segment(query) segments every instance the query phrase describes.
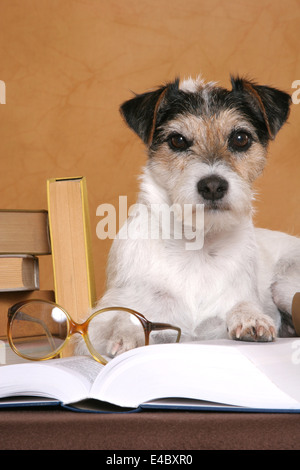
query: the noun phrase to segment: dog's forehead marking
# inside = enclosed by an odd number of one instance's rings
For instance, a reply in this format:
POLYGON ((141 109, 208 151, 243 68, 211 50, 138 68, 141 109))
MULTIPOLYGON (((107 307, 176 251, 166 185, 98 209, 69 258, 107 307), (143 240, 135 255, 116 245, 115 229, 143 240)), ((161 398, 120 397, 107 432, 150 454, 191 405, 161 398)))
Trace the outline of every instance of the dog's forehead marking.
POLYGON ((210 114, 211 111, 210 108, 212 102, 211 95, 219 89, 220 90, 222 89, 218 86, 216 82, 205 82, 200 76, 195 79, 190 78, 186 79, 179 83, 179 90, 190 95, 187 99, 193 101, 194 97, 196 109, 199 105, 199 96, 201 99, 201 109, 202 113, 210 114))
POLYGON ((200 91, 198 90, 210 89, 216 86, 218 84, 215 82, 208 82, 206 83, 204 79, 199 75, 196 79, 194 79, 190 77, 186 79, 183 79, 179 84, 179 89, 182 91, 190 93, 196 93, 200 91))
POLYGON ((163 127, 163 134, 166 136, 173 132, 183 134, 186 138, 194 140, 199 142, 207 137, 207 134, 214 134, 219 138, 224 138, 226 139, 233 129, 241 129, 249 131, 250 133, 255 132, 254 128, 236 109, 225 109, 212 116, 201 115, 197 116, 189 113, 179 115, 174 119, 166 123, 163 127))
POLYGON ((179 84, 179 89, 182 91, 191 93, 195 93, 199 91, 199 89, 204 87, 205 85, 205 81, 200 77, 202 76, 199 76, 195 79, 194 79, 190 77, 181 81, 179 84))

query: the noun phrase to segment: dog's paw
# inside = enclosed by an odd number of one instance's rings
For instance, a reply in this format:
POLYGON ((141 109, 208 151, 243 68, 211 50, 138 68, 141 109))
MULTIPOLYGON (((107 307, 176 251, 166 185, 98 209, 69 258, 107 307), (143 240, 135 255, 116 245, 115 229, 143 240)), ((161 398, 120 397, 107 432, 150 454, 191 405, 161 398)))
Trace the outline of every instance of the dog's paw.
POLYGON ((275 325, 271 317, 262 313, 255 311, 246 311, 242 308, 236 308, 227 316, 227 327, 229 336, 231 339, 247 341, 256 341, 269 342, 274 340, 276 336, 276 330, 275 325))
POLYGON ((145 343, 144 337, 141 333, 137 334, 128 334, 115 331, 112 335, 107 341, 106 348, 106 355, 111 356, 109 357, 114 357, 127 351, 144 345, 145 343))
POLYGON ((90 338, 95 350, 102 355, 110 357, 114 357, 129 350, 145 345, 145 336, 143 328, 141 324, 134 325, 128 318, 124 319, 118 318, 101 325, 91 331, 90 338))

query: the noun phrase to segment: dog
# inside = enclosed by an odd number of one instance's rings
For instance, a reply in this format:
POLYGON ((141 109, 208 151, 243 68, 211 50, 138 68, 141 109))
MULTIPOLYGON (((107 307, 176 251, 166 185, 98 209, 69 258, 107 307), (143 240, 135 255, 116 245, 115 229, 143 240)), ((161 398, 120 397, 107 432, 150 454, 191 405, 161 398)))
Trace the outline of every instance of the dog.
MULTIPOLYGON (((129 238, 116 237, 110 250, 107 269, 107 289, 95 309, 110 306, 125 306, 139 311, 152 321, 169 322, 182 328, 182 341, 191 341, 224 338, 248 341, 272 341, 278 336, 295 336, 291 316, 292 299, 300 286, 300 239, 287 234, 254 227, 253 220, 254 181, 261 175, 266 164, 269 145, 288 118, 291 104, 291 95, 272 87, 258 85, 253 81, 238 77, 231 77, 231 89, 226 89, 213 82, 206 83, 200 78, 174 81, 149 92, 138 94, 122 104, 120 111, 126 123, 146 145, 148 158, 141 177, 138 203, 147 207, 161 205, 182 207, 202 205, 204 209, 203 246, 196 250, 187 250, 184 241, 173 236, 168 239, 138 236, 129 238)), ((147 214, 137 211, 129 216, 127 224, 132 233, 141 234, 148 221, 147 214)), ((117 340, 115 351, 129 349, 139 344, 134 338, 125 337, 117 340)))

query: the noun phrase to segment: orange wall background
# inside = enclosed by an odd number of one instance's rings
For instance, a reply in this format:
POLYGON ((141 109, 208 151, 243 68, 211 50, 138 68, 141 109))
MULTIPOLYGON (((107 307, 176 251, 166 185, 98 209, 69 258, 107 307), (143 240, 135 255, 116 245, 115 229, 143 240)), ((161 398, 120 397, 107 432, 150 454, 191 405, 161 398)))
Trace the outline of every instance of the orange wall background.
MULTIPOLYGON (((95 272, 98 296, 102 295, 105 279, 105 265, 111 240, 100 241, 96 235, 96 207, 103 202, 118 205, 119 195, 128 195, 128 205, 135 203, 138 188, 137 176, 146 160, 143 146, 123 123, 118 110, 120 104, 131 96, 131 91, 141 92, 179 76, 184 77, 202 75, 205 79, 217 81, 223 86, 229 86, 230 73, 246 75, 262 84, 273 85, 293 94, 292 82, 300 79, 300 0, 33 0, 0 0, 0 79, 6 82, 6 104, 0 106, 0 207, 6 209, 46 209, 46 181, 48 177, 87 176, 95 272)), ((293 105, 289 121, 271 145, 267 169, 256 185, 259 194, 256 204, 257 211, 255 224, 300 235, 299 207, 300 203, 300 105, 293 105)), ((41 263, 41 288, 52 287, 51 264, 48 258, 41 263)))

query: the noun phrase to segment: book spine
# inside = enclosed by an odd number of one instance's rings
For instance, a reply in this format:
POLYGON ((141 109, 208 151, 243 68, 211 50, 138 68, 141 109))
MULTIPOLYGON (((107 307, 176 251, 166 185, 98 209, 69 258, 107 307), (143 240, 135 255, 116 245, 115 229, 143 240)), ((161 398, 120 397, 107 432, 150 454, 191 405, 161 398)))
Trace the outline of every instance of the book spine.
POLYGON ((51 253, 51 249, 48 222, 48 214, 46 210, 35 211, 17 210, 0 210, 0 254, 20 254, 43 255, 47 255, 51 253))
POLYGON ((13 254, 5 256, 0 254, 0 292, 14 292, 39 290, 39 261, 37 257, 29 255, 16 255, 13 254), (11 267, 10 262, 17 259, 21 261, 18 265, 14 264, 11 267), (6 263, 2 266, 1 261, 6 263))

